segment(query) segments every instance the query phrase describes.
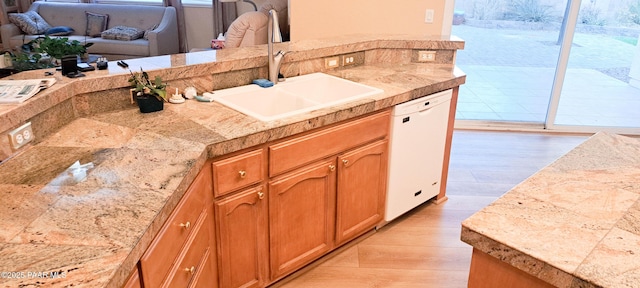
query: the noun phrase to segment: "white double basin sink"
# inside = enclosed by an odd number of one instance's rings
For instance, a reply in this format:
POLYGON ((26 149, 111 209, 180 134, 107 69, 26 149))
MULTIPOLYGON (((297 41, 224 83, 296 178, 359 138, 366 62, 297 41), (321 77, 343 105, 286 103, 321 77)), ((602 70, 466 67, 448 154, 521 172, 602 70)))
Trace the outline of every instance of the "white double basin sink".
POLYGON ((237 111, 265 122, 276 120, 304 113, 377 95, 383 93, 383 90, 322 73, 314 73, 290 78, 271 87, 265 88, 253 84, 215 91, 212 96, 214 101, 237 111))

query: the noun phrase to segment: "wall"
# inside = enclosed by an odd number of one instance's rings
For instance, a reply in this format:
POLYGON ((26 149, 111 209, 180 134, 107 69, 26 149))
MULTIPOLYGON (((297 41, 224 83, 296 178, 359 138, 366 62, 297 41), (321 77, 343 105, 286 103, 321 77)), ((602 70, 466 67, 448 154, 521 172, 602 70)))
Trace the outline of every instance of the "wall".
MULTIPOLYGON (((289 0, 290 10, 291 40, 312 39, 359 33, 373 33, 431 35, 449 35, 450 31, 454 0, 404 0, 400 1, 364 0, 325 0, 321 1, 299 0, 289 0), (434 23, 428 24, 424 22, 426 9, 434 9, 434 23), (364 7, 365 11, 351 14, 347 11, 357 11, 358 7, 364 7)), ((212 31, 213 24, 211 7, 185 7, 188 50, 194 48, 204 48, 209 47, 211 38, 215 38, 212 31)), ((239 3, 239 12, 246 12, 250 5, 245 3, 239 3)), ((256 0, 258 7, 264 0, 256 0)))
POLYGON ((445 5, 454 0, 437 0, 433 1, 419 0, 386 1, 380 0, 326 0, 320 1, 298 0, 290 0, 291 40, 296 40, 324 38, 342 35, 365 33, 429 35, 441 35, 443 31, 443 22, 445 13, 445 5), (426 9, 434 9, 435 14, 433 24, 428 24, 424 22, 426 9))

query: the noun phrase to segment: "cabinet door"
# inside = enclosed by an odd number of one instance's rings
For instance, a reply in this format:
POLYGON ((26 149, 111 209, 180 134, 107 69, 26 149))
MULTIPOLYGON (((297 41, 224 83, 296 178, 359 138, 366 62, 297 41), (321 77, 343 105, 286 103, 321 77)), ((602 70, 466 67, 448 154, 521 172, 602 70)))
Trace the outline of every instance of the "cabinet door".
POLYGON ((127 280, 128 281, 124 284, 123 288, 141 288, 142 286, 140 280, 139 272, 137 266, 136 266, 134 270, 127 280))
POLYGON ((299 268, 324 254, 333 248, 333 239, 335 224, 335 160, 318 162, 283 175, 269 183, 270 244, 271 270, 272 281, 299 268))
POLYGON ((221 287, 260 287, 264 286, 268 273, 268 247, 267 224, 267 198, 262 186, 257 186, 243 191, 223 200, 216 201, 216 220, 218 251, 218 268, 221 287))
POLYGON ((387 164, 388 160, 387 151, 387 140, 370 144, 346 153, 338 157, 337 204, 336 238, 337 246, 352 239, 378 224, 384 218, 384 206, 386 194, 387 164))

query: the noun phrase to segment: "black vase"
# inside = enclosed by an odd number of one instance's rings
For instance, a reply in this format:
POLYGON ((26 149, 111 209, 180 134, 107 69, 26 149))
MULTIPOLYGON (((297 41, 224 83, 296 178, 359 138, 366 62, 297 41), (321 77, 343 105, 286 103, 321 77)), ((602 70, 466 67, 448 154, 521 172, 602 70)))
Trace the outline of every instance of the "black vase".
POLYGON ((159 111, 163 110, 164 101, 160 100, 156 97, 152 95, 144 95, 142 96, 138 96, 136 97, 136 101, 139 107, 141 113, 147 113, 159 111))

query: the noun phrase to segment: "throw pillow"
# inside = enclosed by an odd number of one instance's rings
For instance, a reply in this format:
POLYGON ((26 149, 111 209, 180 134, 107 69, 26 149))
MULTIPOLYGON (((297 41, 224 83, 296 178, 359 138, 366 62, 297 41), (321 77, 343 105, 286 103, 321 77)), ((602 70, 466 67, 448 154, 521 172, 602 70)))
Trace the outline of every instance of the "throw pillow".
POLYGON ((75 31, 73 28, 66 26, 57 26, 49 29, 44 33, 45 35, 56 36, 66 36, 71 34, 75 31))
POLYGON ((102 31, 106 30, 108 22, 108 14, 101 14, 89 12, 85 11, 87 20, 86 33, 87 36, 96 37, 100 36, 102 31))
POLYGON ((44 33, 48 29, 52 27, 36 12, 34 11, 28 11, 24 13, 10 13, 8 16, 10 22, 14 24, 20 28, 24 33, 33 35, 40 34, 44 33))
POLYGON ((120 40, 129 41, 137 39, 143 37, 144 31, 134 27, 120 26, 116 26, 102 32, 101 37, 105 39, 120 40))

